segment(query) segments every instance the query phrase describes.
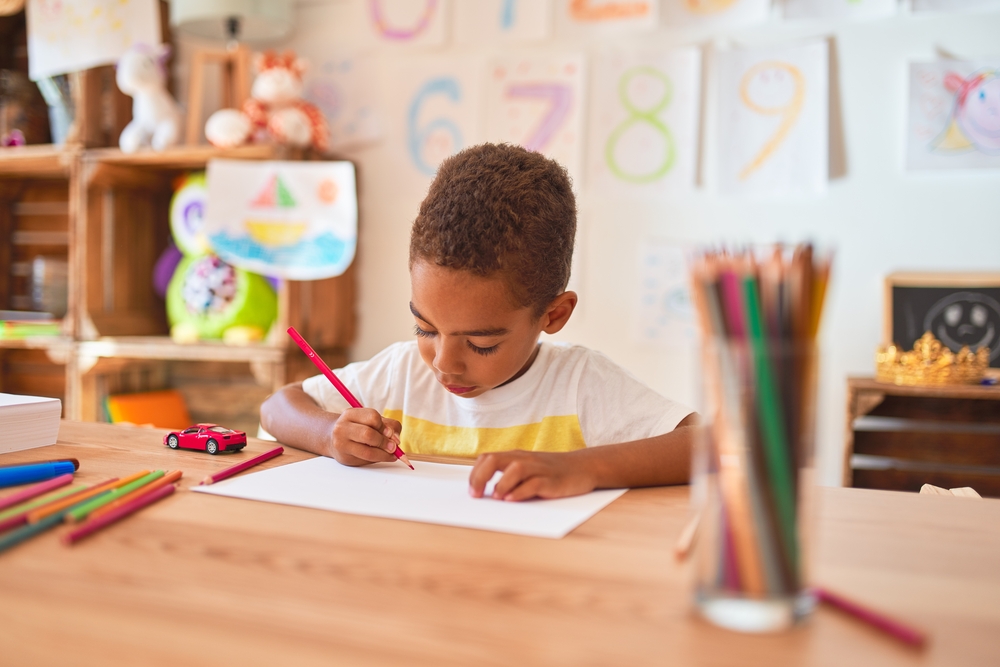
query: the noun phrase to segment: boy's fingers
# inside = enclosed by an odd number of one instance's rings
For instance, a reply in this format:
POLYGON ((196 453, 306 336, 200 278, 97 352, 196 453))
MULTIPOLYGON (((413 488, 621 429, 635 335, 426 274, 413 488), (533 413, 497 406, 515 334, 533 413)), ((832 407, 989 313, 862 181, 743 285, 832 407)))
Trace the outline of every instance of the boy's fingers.
POLYGON ((507 457, 502 454, 486 454, 480 456, 474 465, 469 478, 469 485, 471 494, 475 497, 482 497, 486 485, 498 470, 501 470, 506 461, 507 457))
POLYGON ((368 463, 381 462, 391 462, 395 461, 395 457, 382 449, 365 445, 357 442, 350 442, 343 448, 342 452, 347 455, 368 463))
POLYGON ((524 462, 519 460, 513 460, 503 467, 503 475, 497 482, 491 495, 495 498, 502 499, 519 485, 530 477, 524 462))
POLYGON ((545 483, 545 479, 541 477, 531 477, 519 485, 502 497, 503 501, 522 501, 538 497, 541 495, 545 483))

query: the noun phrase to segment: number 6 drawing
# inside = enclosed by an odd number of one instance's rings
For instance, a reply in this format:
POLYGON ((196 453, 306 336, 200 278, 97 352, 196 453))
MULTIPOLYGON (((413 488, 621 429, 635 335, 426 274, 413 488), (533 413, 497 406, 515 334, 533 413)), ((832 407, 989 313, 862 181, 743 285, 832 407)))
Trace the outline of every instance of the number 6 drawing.
POLYGON ((438 0, 426 0, 424 12, 412 28, 394 28, 390 26, 384 17, 380 0, 369 0, 371 18, 380 34, 389 39, 404 41, 412 39, 422 33, 428 26, 437 8, 438 0))
POLYGON ((512 98, 541 99, 551 101, 551 106, 531 135, 523 144, 524 148, 534 151, 540 151, 548 145, 553 137, 558 131, 571 109, 573 100, 573 92, 570 86, 556 83, 511 84, 506 90, 507 97, 512 98))
POLYGON ((794 125, 803 107, 806 89, 805 78, 799 69, 790 63, 775 61, 765 61, 752 66, 742 77, 739 91, 742 102, 754 112, 764 115, 781 115, 781 121, 777 130, 763 146, 756 156, 744 167, 739 176, 740 180, 745 180, 765 162, 779 147, 786 138, 794 125), (769 70, 777 70, 790 75, 794 87, 791 98, 787 103, 774 106, 762 106, 752 99, 749 88, 753 78, 769 70))
POLYGON ((662 72, 650 66, 639 66, 626 71, 619 81, 619 97, 623 107, 629 112, 629 117, 614 129, 608 137, 605 147, 605 159, 611 172, 621 180, 639 184, 653 182, 668 173, 673 166, 676 155, 675 142, 669 127, 658 118, 658 114, 667 108, 672 98, 673 90, 671 80, 662 72), (642 174, 629 173, 621 168, 615 156, 614 148, 623 135, 636 124, 645 122, 653 127, 664 139, 664 154, 661 162, 653 172, 642 174), (628 87, 632 79, 642 74, 660 80, 664 88, 662 96, 653 106, 646 110, 638 109, 632 102, 628 94, 628 87))
POLYGON ((435 95, 445 95, 457 104, 461 99, 461 91, 458 81, 451 77, 441 77, 429 81, 420 88, 409 107, 408 122, 409 149, 415 166, 422 172, 428 175, 435 175, 436 167, 427 164, 422 155, 424 147, 430 135, 436 130, 443 129, 451 135, 454 151, 460 150, 463 144, 460 130, 452 121, 445 118, 436 118, 421 128, 417 124, 419 113, 426 98, 435 95))

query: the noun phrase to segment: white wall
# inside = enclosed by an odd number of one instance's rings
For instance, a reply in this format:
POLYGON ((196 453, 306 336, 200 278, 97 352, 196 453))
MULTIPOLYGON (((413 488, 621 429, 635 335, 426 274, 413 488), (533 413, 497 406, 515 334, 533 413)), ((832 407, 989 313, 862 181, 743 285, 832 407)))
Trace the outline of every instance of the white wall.
MULTIPOLYGON (((697 193, 662 204, 610 199, 584 187, 579 201, 584 248, 577 267, 581 309, 560 337, 601 350, 658 391, 691 404, 697 403, 696 361, 693 349, 672 349, 632 343, 628 329, 638 282, 635 259, 639 242, 651 238, 687 242, 756 242, 814 240, 835 250, 834 279, 824 322, 819 427, 821 481, 839 484, 844 434, 845 381, 848 374, 872 374, 874 350, 881 339, 882 276, 896 269, 1000 270, 1000 171, 907 175, 902 166, 908 60, 934 58, 938 48, 962 57, 1000 56, 1000 14, 926 17, 904 14, 871 22, 773 21, 728 35, 738 45, 776 45, 816 36, 833 37, 846 156, 846 175, 833 181, 825 198, 766 202, 731 199, 716 194, 712 94, 708 101, 702 160, 703 187, 697 193)), ((401 128, 388 127, 382 143, 348 154, 360 165, 362 233, 360 244, 360 333, 353 357, 365 359, 391 342, 411 337, 407 259, 408 232, 423 193, 399 189, 395 142, 402 142, 401 128)), ((299 4, 296 32, 286 45, 325 42, 333 49, 348 50, 358 43, 358 29, 345 20, 348 1, 299 4)), ((583 50, 590 54, 616 41, 552 39, 543 45, 524 47, 524 51, 551 53, 583 50)), ((380 89, 387 109, 405 102, 393 98, 388 66, 407 53, 375 51, 380 89)), ((699 37, 661 31, 617 40, 620 45, 666 46, 693 42, 699 37)), ((492 54, 483 50, 449 47, 432 52, 458 58, 492 54)), ((707 91, 715 90, 710 70, 706 75, 707 91)))

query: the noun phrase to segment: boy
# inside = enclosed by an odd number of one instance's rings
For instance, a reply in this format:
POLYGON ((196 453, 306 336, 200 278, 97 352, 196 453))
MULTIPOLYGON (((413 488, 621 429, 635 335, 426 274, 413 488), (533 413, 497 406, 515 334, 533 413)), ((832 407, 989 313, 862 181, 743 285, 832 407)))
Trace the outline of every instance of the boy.
POLYGON ((351 408, 322 375, 287 386, 267 399, 261 409, 262 426, 280 441, 353 466, 392 461, 397 444, 405 453, 478 457, 470 475, 470 494, 480 498, 496 471, 503 472, 491 495, 509 501, 583 494, 596 489, 683 483, 688 475, 694 415, 689 410, 654 393, 601 354, 579 347, 538 341, 542 331, 553 335, 564 327, 577 304, 577 295, 567 290, 576 226, 575 200, 566 170, 543 156, 516 146, 484 144, 461 152, 442 163, 412 228, 410 249, 411 303, 417 341, 394 344, 368 361, 353 363, 335 372, 366 408, 351 408))

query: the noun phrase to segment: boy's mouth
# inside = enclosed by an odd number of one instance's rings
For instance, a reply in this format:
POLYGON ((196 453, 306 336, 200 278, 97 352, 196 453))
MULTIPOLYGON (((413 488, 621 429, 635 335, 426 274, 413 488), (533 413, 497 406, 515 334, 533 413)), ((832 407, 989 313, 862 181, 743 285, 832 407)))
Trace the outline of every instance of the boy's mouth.
POLYGON ((451 393, 459 395, 467 393, 473 390, 475 387, 469 387, 453 385, 447 385, 446 383, 445 388, 451 393))

